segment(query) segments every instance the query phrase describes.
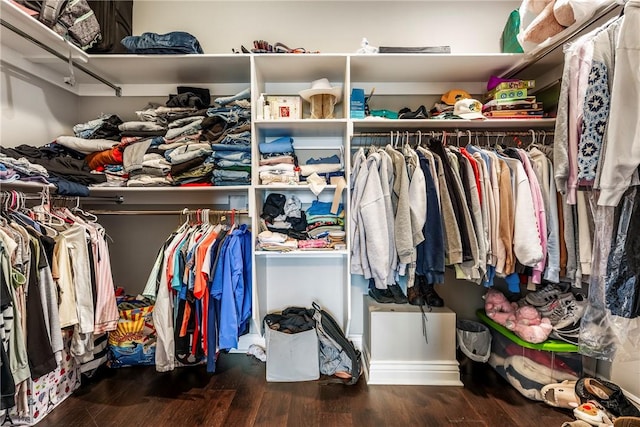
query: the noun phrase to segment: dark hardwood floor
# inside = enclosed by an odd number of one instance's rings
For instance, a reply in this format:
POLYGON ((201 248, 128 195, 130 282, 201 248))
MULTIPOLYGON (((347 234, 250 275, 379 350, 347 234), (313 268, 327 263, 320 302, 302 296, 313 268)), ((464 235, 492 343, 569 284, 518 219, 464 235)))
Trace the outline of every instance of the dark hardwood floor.
POLYGON ((363 376, 356 386, 348 386, 325 380, 295 383, 266 383, 265 378, 265 364, 252 357, 241 354, 224 354, 219 357, 216 374, 207 374, 205 367, 181 368, 169 373, 157 373, 154 367, 136 367, 101 371, 39 423, 37 427, 54 426, 302 426, 454 426, 493 427, 530 426, 560 427, 563 422, 573 420, 570 411, 557 409, 524 398, 489 366, 464 360, 460 371, 465 387, 420 386, 367 386, 363 376))

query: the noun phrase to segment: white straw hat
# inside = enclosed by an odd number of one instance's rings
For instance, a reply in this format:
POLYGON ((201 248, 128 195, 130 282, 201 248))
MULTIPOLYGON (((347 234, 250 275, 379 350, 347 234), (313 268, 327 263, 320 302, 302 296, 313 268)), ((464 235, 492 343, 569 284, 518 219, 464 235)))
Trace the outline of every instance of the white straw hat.
POLYGON ((312 96, 320 94, 330 94, 336 97, 336 104, 341 100, 342 92, 342 87, 332 87, 331 84, 327 78, 322 78, 312 82, 310 89, 303 90, 299 92, 300 96, 308 102, 312 96))

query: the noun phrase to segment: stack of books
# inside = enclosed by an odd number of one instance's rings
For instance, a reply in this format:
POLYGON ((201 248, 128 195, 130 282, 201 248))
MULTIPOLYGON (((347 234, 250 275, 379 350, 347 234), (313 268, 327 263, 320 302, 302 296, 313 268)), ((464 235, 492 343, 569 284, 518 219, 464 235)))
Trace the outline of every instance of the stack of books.
POLYGON ((542 103, 537 101, 535 96, 528 95, 528 90, 535 87, 535 80, 516 80, 518 81, 504 82, 499 84, 485 95, 483 106, 483 115, 490 119, 542 119, 544 115, 542 103))

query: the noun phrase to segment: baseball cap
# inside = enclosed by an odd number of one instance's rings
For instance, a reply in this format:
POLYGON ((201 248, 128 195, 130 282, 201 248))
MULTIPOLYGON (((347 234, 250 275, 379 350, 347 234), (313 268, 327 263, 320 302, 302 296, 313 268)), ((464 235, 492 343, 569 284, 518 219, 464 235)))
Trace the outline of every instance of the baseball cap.
POLYGON ((442 102, 448 105, 454 105, 458 100, 472 98, 470 94, 464 90, 456 89, 452 89, 444 94, 441 98, 442 102))
POLYGON ((464 119, 485 119, 482 113, 482 104, 478 100, 472 99, 463 99, 456 102, 454 108, 453 114, 458 116, 464 119))

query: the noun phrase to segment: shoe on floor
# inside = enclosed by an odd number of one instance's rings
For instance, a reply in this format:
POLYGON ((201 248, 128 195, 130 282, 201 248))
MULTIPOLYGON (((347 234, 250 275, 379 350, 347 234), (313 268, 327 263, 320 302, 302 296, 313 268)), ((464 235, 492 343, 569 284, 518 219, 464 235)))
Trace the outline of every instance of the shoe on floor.
POLYGON ((576 421, 568 422, 564 422, 561 427, 591 427, 592 425, 585 421, 579 420, 574 420, 576 421))
POLYGON ((605 380, 587 377, 583 377, 577 381, 575 389, 578 396, 584 401, 596 401, 610 412, 613 416, 618 417, 623 416, 640 417, 640 410, 633 405, 623 393, 619 386, 611 382, 605 380))
POLYGON ((551 406, 566 409, 573 409, 577 407, 581 404, 581 399, 575 394, 575 385, 576 381, 565 380, 560 383, 550 384, 544 386, 541 390, 541 394, 544 402, 551 406))
POLYGON ((614 423, 614 427, 640 427, 640 418, 638 417, 630 417, 622 416, 624 417, 619 417, 615 419, 614 423))
POLYGON ((576 419, 584 421, 593 426, 613 426, 613 416, 602 406, 597 401, 590 400, 573 409, 573 413, 576 419))

